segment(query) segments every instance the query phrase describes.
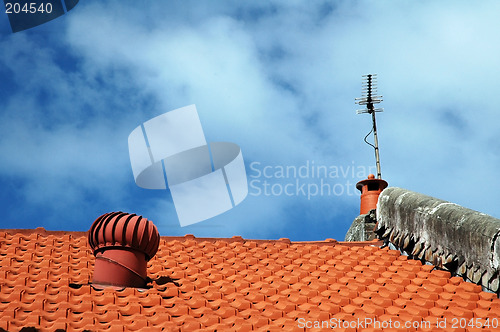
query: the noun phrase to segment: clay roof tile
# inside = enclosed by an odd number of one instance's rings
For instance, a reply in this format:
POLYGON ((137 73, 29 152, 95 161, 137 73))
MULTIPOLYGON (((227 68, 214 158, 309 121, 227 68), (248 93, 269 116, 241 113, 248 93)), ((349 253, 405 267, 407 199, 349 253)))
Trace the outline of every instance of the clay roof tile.
POLYGON ((371 245, 350 246, 334 242, 301 243, 282 240, 206 239, 189 236, 178 238, 160 237, 157 255, 148 262, 148 274, 153 281, 149 289, 119 288, 98 289, 90 285, 95 258, 87 247, 85 233, 65 232, 56 236, 46 231, 30 231, 18 233, 5 230, 0 232, 2 244, 0 248, 0 275, 2 282, 0 286, 0 327, 9 330, 17 330, 29 323, 40 328, 82 329, 92 325, 96 330, 148 330, 184 330, 199 329, 208 330, 300 330, 296 319, 303 318, 322 321, 335 317, 411 318, 440 317, 453 314, 459 317, 493 317, 500 307, 500 303, 495 294, 482 292, 478 286, 402 256, 398 252, 371 245))

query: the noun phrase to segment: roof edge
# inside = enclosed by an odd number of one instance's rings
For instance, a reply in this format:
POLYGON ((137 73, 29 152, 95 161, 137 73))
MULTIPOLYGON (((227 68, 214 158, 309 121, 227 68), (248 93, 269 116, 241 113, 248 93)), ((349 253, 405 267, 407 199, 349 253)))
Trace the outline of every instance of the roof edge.
MULTIPOLYGON (((332 245, 330 246, 341 245, 352 247, 357 246, 382 246, 383 242, 379 240, 365 241, 356 241, 352 242, 346 241, 338 241, 334 239, 328 238, 324 240, 310 241, 293 241, 287 238, 273 239, 247 239, 240 236, 234 236, 230 238, 202 237, 196 237, 192 234, 187 234, 183 236, 160 236, 160 239, 165 240, 179 240, 177 241, 193 240, 199 242, 209 241, 210 242, 223 241, 232 243, 233 242, 245 242, 268 243, 302 244, 332 245)), ((38 227, 35 229, 0 229, 0 232, 4 232, 10 234, 22 234, 26 235, 37 234, 48 236, 49 235, 54 235, 58 236, 62 235, 87 236, 88 232, 80 231, 55 231, 47 230, 42 227, 38 227)))

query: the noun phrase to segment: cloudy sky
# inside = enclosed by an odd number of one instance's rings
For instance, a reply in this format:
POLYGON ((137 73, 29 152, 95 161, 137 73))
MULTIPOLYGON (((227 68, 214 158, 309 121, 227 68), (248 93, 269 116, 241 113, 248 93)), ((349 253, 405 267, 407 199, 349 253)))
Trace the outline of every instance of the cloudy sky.
POLYGON ((453 202, 498 217, 500 145, 498 93, 500 72, 500 3, 496 1, 210 1, 115 1, 83 0, 71 12, 44 25, 12 34, 5 16, 0 23, 0 202, 3 212, 0 228, 37 228, 86 231, 99 214, 119 210, 140 214, 154 221, 162 235, 184 235, 270 239, 319 240, 330 238, 342 240, 353 219, 359 214, 359 197, 354 184, 374 171, 374 152, 362 139, 372 127, 369 115, 356 115, 354 98, 361 96, 362 74, 378 73, 378 92, 384 96, 377 119, 383 177, 392 186, 402 187, 453 202), (250 191, 244 202, 226 213, 189 227, 180 227, 169 191, 141 189, 135 185, 126 142, 132 129, 159 114, 195 103, 208 142, 234 142, 242 149, 250 191))

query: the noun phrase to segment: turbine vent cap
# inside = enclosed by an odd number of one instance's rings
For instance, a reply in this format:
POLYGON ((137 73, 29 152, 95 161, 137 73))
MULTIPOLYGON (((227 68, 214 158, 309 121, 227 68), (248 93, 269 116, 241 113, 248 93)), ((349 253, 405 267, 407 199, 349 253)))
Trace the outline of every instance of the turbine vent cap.
POLYGON ((96 219, 89 230, 88 237, 89 244, 95 255, 100 251, 113 248, 133 249, 144 253, 148 262, 155 255, 159 247, 160 235, 155 225, 149 220, 138 215, 125 213, 121 212, 113 212, 104 214, 96 219))
POLYGON ((160 237, 157 228, 151 221, 138 215, 121 212, 111 212, 98 217, 92 225, 88 233, 88 242, 95 256, 94 274, 92 284, 98 286, 112 286, 145 288, 148 282, 147 271, 147 263, 158 251, 160 237))

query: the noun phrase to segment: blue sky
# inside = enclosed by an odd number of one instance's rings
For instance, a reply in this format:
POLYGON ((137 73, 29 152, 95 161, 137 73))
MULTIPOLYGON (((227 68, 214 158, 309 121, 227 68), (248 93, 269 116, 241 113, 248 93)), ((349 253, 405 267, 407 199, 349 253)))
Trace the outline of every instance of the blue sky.
POLYGON ((496 18, 500 5, 497 1, 418 1, 220 1, 214 2, 192 1, 101 1, 85 0, 67 14, 41 26, 12 35, 5 16, 0 23, 0 155, 0 202, 3 213, 0 228, 37 228, 86 231, 98 215, 117 210, 140 214, 154 221, 162 235, 184 235, 273 239, 285 237, 295 240, 342 239, 359 210, 359 196, 353 186, 375 166, 373 150, 362 141, 372 124, 368 115, 355 115, 354 98, 361 96, 361 74, 377 73, 384 112, 377 115, 383 178, 392 186, 402 187, 453 202, 497 217, 500 153, 499 112, 497 98, 499 67, 500 21, 496 18), (241 147, 250 185, 248 198, 232 210, 206 221, 181 229, 169 191, 144 190, 135 185, 128 154, 127 137, 134 128, 159 114, 195 103, 208 141, 234 142, 241 147), (323 184, 336 192, 309 197, 299 186, 317 188, 323 184), (312 176, 313 166, 328 168, 328 175, 312 176), (300 168, 310 170, 306 177, 289 173, 300 168), (286 185, 297 190, 279 194, 286 185), (274 192, 264 193, 265 182, 274 192), (279 170, 289 169, 287 177, 279 170))

